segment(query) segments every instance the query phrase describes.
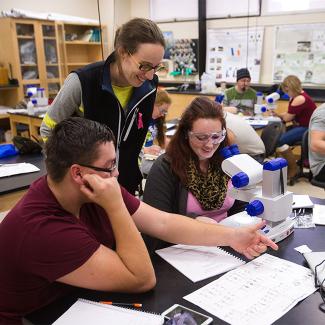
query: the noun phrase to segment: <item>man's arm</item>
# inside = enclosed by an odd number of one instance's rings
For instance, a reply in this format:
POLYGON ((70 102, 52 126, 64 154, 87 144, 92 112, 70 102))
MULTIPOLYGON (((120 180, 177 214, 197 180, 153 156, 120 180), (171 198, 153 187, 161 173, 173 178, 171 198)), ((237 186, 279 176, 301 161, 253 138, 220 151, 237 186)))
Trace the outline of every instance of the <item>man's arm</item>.
POLYGON ((70 73, 67 77, 62 87, 49 108, 42 122, 40 129, 40 134, 45 141, 51 133, 55 125, 61 121, 71 116, 76 113, 80 116, 84 114, 80 110, 82 103, 82 91, 80 81, 76 73, 70 73))
POLYGON ((325 130, 323 131, 317 130, 314 130, 310 131, 310 150, 316 153, 325 155, 325 130))
POLYGON ((123 201, 120 188, 115 177, 104 179, 95 174, 83 176, 84 181, 88 183, 91 189, 83 185, 81 188, 82 192, 92 201, 103 207, 109 218, 112 227, 116 242, 116 252, 102 245, 94 253, 82 266, 57 280, 64 283, 75 286, 97 290, 128 292, 140 292, 149 290, 154 286, 156 281, 152 264, 148 253, 142 238, 131 217, 123 201))
POLYGON ((265 223, 263 222, 257 225, 241 228, 232 228, 223 226, 219 224, 215 225, 202 222, 183 216, 160 211, 142 202, 141 201, 139 209, 132 216, 140 231, 154 237, 173 243, 193 245, 216 246, 230 246, 237 251, 243 254, 248 258, 252 258, 266 251, 267 246, 277 250, 277 245, 269 239, 259 233, 258 229, 262 227, 265 223))

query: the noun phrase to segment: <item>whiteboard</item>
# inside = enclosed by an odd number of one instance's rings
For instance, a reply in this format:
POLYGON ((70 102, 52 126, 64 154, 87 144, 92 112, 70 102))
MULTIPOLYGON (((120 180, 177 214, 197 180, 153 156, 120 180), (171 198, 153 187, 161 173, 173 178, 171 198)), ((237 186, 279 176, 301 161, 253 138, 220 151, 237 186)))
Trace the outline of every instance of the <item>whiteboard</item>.
POLYGON ((281 82, 286 76, 291 74, 295 75, 304 83, 325 84, 325 24, 316 24, 286 25, 275 27, 275 47, 273 65, 273 82, 281 82))
POLYGON ((252 82, 259 83, 264 30, 264 27, 255 27, 249 29, 247 33, 247 28, 215 29, 207 29, 207 45, 206 72, 215 75, 217 81, 236 82, 236 72, 238 69, 247 67, 250 72, 252 82))

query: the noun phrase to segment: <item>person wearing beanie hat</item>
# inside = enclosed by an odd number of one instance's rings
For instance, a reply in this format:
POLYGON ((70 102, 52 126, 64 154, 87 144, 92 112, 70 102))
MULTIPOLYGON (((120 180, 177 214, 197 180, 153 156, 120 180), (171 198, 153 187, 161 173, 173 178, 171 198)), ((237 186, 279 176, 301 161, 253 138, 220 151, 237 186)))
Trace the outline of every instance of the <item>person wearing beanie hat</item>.
POLYGON ((248 69, 244 68, 237 70, 237 79, 235 80, 239 81, 238 80, 246 78, 251 79, 251 77, 248 69))
POLYGON ((237 79, 236 85, 226 90, 223 102, 224 110, 229 111, 233 113, 241 113, 245 115, 253 115, 254 111, 254 104, 256 104, 257 99, 256 95, 256 91, 250 87, 251 78, 249 70, 246 68, 242 68, 237 70, 236 77, 237 75, 236 81, 237 79))

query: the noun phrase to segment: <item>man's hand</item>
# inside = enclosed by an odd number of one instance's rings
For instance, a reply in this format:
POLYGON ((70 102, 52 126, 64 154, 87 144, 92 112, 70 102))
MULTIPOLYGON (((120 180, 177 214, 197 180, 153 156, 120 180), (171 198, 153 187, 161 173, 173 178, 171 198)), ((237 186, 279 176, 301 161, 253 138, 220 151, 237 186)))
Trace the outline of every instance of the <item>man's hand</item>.
POLYGON ((259 232, 259 229, 265 225, 265 221, 262 222, 252 226, 234 229, 233 238, 230 239, 230 246, 235 250, 244 255, 249 259, 253 259, 253 258, 258 256, 266 251, 268 246, 277 251, 278 247, 271 239, 266 237, 259 232))
POLYGON ((83 177, 84 184, 80 188, 81 190, 89 200, 95 203, 108 210, 119 208, 123 201, 121 190, 116 177, 103 178, 98 175, 94 174, 84 174, 83 177))

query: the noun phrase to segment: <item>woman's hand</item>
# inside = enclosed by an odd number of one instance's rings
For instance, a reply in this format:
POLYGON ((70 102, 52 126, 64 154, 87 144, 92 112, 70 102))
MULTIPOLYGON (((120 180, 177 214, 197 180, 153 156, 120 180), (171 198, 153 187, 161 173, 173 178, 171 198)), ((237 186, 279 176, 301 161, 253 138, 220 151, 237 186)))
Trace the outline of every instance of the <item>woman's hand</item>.
POLYGON ((149 147, 145 147, 143 148, 144 154, 148 154, 157 156, 159 155, 161 151, 161 147, 157 145, 153 145, 149 147))

